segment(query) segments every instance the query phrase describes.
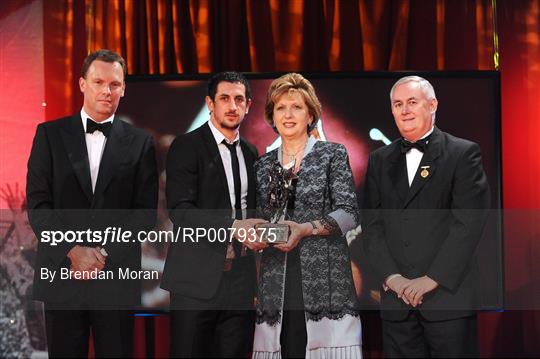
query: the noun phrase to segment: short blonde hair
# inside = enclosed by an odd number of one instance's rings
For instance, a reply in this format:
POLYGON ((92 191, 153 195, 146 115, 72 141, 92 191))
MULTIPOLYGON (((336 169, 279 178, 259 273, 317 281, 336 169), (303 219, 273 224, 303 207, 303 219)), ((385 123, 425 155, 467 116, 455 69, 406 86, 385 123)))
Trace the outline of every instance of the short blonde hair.
POLYGON ((303 98, 308 108, 309 114, 313 117, 313 121, 311 125, 314 125, 321 116, 321 105, 313 86, 308 80, 298 73, 288 73, 276 79, 272 82, 268 91, 265 106, 265 121, 274 128, 273 114, 275 103, 279 97, 286 93, 290 94, 299 93, 303 98))

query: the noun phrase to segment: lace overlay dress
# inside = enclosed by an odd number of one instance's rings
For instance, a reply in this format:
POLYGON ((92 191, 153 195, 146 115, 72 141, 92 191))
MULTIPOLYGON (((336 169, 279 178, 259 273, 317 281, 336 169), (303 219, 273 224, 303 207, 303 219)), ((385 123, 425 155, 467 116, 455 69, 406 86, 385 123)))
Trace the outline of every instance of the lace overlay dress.
MULTIPOLYGON (((342 356, 349 358, 361 358, 361 327, 358 304, 353 284, 348 247, 344 235, 357 226, 358 220, 358 207, 354 190, 354 184, 346 150, 342 145, 320 141, 310 138, 306 147, 295 187, 294 207, 287 211, 287 219, 300 223, 319 220, 331 231, 331 235, 304 237, 295 249, 287 254, 271 247, 264 250, 262 255, 257 308, 257 322, 253 358, 281 358, 280 339, 283 321, 283 311, 299 305, 304 312, 307 337, 305 356, 310 358, 342 356), (300 293, 284 293, 291 289, 300 293), (294 283, 294 278, 298 278, 302 283, 294 283)), ((272 215, 271 209, 267 207, 269 191, 269 175, 275 166, 280 166, 281 154, 279 149, 268 153, 259 159, 255 165, 257 184, 257 208, 262 218, 269 219, 272 215)))

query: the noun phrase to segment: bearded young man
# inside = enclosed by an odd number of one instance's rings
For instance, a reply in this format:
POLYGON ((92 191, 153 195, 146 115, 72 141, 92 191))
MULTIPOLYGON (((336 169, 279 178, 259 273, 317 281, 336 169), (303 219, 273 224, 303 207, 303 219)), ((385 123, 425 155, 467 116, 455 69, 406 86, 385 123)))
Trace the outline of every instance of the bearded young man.
POLYGON ((253 164, 257 157, 256 148, 239 136, 239 128, 251 106, 251 92, 248 82, 241 74, 234 72, 222 72, 211 77, 208 84, 208 94, 205 100, 211 117, 208 122, 192 132, 178 136, 172 144, 167 157, 167 181, 166 188, 167 206, 175 231, 181 227, 186 228, 211 230, 215 233, 233 233, 232 239, 225 241, 216 240, 215 236, 172 243, 169 249, 161 286, 171 293, 171 357, 247 357, 251 351, 254 325, 253 301, 256 288, 256 277, 254 256, 252 251, 264 248, 265 244, 247 240, 240 242, 242 230, 253 230, 253 226, 262 220, 248 218, 248 209, 255 209, 255 189, 253 164))

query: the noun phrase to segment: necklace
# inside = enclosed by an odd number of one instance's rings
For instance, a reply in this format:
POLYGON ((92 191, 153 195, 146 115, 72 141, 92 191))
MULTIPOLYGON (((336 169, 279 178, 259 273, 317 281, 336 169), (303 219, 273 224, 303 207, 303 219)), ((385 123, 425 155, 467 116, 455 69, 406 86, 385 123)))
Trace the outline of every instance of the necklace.
POLYGON ((286 150, 283 150, 283 152, 288 158, 289 156, 289 162, 293 161, 296 157, 298 153, 301 153, 299 152, 303 149, 301 149, 299 150, 294 153, 288 153, 284 151, 286 150))
POLYGON ((283 154, 289 158, 289 162, 291 162, 295 160, 297 155, 305 149, 305 144, 306 146, 305 142, 297 151, 293 153, 289 153, 286 151, 285 150, 283 144, 282 146, 282 150, 283 154))

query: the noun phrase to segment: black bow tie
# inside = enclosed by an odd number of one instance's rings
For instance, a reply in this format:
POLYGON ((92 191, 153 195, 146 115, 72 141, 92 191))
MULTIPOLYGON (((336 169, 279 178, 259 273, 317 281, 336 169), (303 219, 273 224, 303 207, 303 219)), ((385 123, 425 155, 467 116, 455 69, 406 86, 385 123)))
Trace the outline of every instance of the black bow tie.
POLYGON ((415 148, 424 153, 426 151, 430 136, 426 137, 426 138, 419 140, 415 142, 411 142, 403 138, 402 137, 401 144, 401 152, 405 154, 406 153, 413 148, 415 148))
POLYGON ((104 136, 107 137, 109 136, 112 126, 112 122, 100 123, 98 123, 89 118, 87 118, 87 122, 86 133, 92 133, 97 130, 103 133, 104 136))

